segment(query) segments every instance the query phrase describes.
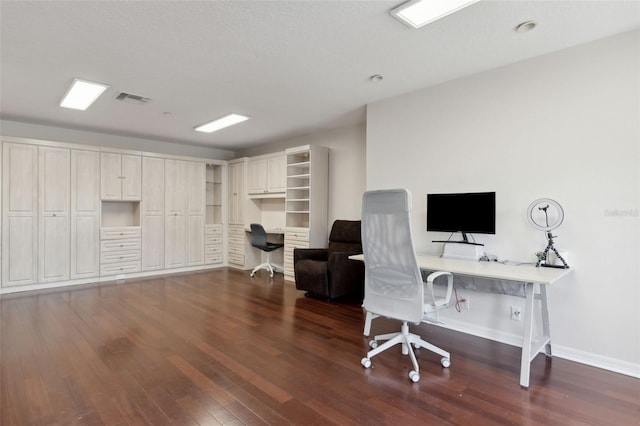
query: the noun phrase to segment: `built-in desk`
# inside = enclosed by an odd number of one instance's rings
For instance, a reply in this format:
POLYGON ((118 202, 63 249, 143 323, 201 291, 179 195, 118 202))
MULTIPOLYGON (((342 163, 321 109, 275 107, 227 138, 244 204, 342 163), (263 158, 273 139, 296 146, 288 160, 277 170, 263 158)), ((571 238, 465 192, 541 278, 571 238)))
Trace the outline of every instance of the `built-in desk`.
MULTIPOLYGON (((419 267, 426 270, 445 271, 460 275, 519 282, 525 284, 525 305, 523 327, 523 337, 520 376, 520 386, 529 387, 530 366, 531 362, 544 347, 545 353, 549 358, 552 354, 551 349, 549 312, 546 286, 554 284, 570 273, 572 269, 562 269, 538 267, 530 265, 509 265, 493 262, 483 262, 444 258, 432 256, 417 256, 419 267), (539 340, 534 343, 533 338, 534 299, 541 300, 541 315, 543 334, 539 340), (536 286, 539 290, 536 294, 536 286)), ((364 255, 354 255, 349 259, 364 261, 364 255)))
MULTIPOLYGON (((266 235, 267 234, 280 235, 284 235, 285 231, 284 232, 284 228, 265 228, 266 235)), ((251 233, 251 231, 250 227, 245 227, 245 231, 249 233, 251 233)))

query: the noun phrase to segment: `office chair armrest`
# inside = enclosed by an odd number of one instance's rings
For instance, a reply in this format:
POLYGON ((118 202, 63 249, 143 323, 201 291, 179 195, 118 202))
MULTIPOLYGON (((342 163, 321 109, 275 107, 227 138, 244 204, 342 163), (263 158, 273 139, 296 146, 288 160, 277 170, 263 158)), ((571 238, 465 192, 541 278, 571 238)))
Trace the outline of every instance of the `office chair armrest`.
POLYGON ((449 272, 442 271, 438 271, 430 274, 427 278, 426 285, 427 283, 427 289, 430 293, 431 300, 435 308, 435 296, 433 286, 434 281, 439 277, 443 276, 447 276, 447 287, 445 297, 445 306, 448 306, 452 295, 453 287, 453 275, 449 272))
POLYGON ((293 253, 294 257, 294 265, 301 260, 305 260, 328 261, 328 249, 322 249, 310 248, 306 249, 302 248, 295 248, 293 253))

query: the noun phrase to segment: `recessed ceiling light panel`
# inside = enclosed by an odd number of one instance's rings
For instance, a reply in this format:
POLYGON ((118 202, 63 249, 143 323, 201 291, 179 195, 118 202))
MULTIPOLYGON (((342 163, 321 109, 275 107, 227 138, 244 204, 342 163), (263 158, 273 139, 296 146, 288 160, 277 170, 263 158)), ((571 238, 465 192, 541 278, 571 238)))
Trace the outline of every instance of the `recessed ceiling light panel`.
POLYGON ((391 15, 405 24, 416 29, 435 21, 475 3, 480 0, 411 0, 390 11, 391 15))
POLYGON ((74 78, 73 82, 62 99, 59 105, 65 108, 69 108, 79 110, 86 110, 105 90, 109 88, 109 85, 102 84, 74 78))
POLYGON ((207 133, 211 133, 236 124, 240 123, 249 119, 249 117, 240 114, 232 113, 225 116, 207 123, 201 125, 195 128, 196 131, 207 133))

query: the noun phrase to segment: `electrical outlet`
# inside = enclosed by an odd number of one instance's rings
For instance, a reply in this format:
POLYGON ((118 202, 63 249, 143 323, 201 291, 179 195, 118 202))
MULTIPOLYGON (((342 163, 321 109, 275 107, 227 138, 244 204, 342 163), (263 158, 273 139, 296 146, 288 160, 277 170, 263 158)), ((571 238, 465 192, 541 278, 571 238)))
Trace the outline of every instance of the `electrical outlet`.
POLYGON ((470 298, 468 297, 465 298, 464 307, 467 310, 471 309, 470 308, 470 298))
POLYGON ((518 306, 511 306, 511 320, 518 321, 522 320, 521 319, 521 308, 518 306))
POLYGON ((125 278, 125 274, 120 274, 116 275, 116 280, 124 280, 125 278))

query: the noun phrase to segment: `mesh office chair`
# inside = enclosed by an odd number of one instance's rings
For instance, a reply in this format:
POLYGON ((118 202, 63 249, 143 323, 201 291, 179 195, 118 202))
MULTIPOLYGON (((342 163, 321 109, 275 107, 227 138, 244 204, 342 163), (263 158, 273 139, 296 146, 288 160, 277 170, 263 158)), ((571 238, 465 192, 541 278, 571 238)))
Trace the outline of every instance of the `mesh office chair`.
POLYGON ((429 275, 427 282, 423 282, 412 240, 409 212, 411 204, 410 193, 404 189, 369 191, 364 193, 362 205, 362 239, 365 267, 365 292, 363 304, 369 320, 370 314, 400 320, 402 324, 400 332, 375 336, 370 343, 371 349, 360 363, 366 368, 371 367, 371 358, 397 344, 402 344, 402 353, 410 356, 414 368, 408 375, 413 382, 420 380, 419 367, 411 344, 416 348, 425 348, 442 356, 441 363, 445 368, 450 366, 450 354, 443 350, 423 340, 418 335, 409 333, 408 323, 437 322, 437 311, 448 306, 452 290, 452 274, 447 272, 435 272, 429 275), (434 280, 439 277, 447 278, 447 289, 445 296, 436 296, 433 286, 434 280), (385 341, 384 343, 378 346, 378 341, 385 341))
POLYGON ((267 253, 267 261, 255 267, 249 276, 253 277, 258 270, 265 269, 270 272, 270 277, 274 277, 274 271, 279 272, 283 271, 282 267, 271 263, 270 257, 270 253, 275 250, 284 246, 284 243, 273 243, 267 242, 267 235, 263 225, 252 223, 250 225, 252 236, 251 245, 267 253))

